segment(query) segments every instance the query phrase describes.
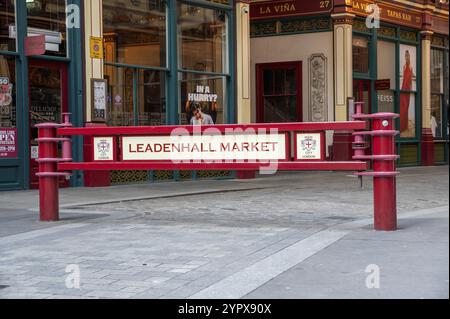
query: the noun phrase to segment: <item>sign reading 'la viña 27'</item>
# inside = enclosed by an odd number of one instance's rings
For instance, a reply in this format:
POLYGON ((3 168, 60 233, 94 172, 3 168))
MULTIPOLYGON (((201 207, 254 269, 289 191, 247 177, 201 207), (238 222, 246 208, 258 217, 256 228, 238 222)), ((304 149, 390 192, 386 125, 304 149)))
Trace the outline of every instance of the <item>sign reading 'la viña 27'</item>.
POLYGON ((267 1, 252 3, 250 14, 252 19, 264 19, 278 17, 307 15, 331 12, 333 8, 333 0, 315 0, 311 1, 301 0, 286 0, 282 1, 277 0, 273 1, 267 1))

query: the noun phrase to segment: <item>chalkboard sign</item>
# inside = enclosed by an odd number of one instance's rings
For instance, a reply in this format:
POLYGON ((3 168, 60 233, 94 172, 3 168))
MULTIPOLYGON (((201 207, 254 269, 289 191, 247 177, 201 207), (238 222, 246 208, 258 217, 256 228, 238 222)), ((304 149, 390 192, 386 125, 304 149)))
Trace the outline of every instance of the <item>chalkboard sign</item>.
POLYGON ((91 79, 91 83, 92 111, 92 117, 91 122, 107 122, 107 80, 103 79, 91 79))

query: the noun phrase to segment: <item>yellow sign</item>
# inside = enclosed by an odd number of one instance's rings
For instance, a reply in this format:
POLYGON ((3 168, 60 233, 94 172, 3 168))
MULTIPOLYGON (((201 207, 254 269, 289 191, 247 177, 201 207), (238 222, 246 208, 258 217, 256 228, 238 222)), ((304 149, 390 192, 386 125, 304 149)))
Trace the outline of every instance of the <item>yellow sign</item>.
POLYGON ((90 57, 94 59, 103 59, 103 39, 100 37, 90 37, 90 57))

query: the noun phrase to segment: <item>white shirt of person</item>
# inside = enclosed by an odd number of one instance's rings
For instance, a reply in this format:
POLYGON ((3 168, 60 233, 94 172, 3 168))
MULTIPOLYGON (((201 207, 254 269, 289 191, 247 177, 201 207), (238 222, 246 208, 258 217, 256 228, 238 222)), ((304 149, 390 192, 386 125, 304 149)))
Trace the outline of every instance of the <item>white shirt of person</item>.
POLYGON ((197 119, 195 116, 191 118, 191 125, 214 125, 214 123, 211 116, 203 113, 202 115, 202 119, 197 119))

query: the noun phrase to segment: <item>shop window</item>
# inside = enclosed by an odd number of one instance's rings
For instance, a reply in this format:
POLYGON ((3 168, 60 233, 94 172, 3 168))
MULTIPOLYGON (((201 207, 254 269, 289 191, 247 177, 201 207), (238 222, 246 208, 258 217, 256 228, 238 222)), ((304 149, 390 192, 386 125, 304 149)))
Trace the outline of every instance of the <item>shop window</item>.
POLYGON ((377 42, 377 72, 378 80, 388 80, 391 85, 387 88, 383 87, 383 89, 376 88, 377 92, 378 112, 395 112, 395 107, 396 71, 396 63, 395 59, 396 53, 396 48, 395 43, 386 41, 381 41, 381 40, 377 42))
POLYGON ((138 120, 137 124, 142 126, 155 125, 165 125, 166 123, 165 85, 165 74, 164 72, 149 70, 138 70, 137 73, 138 78, 137 98, 138 120))
POLYGON ((444 136, 443 132, 444 122, 443 106, 444 96, 444 51, 435 49, 432 49, 431 52, 431 95, 431 128, 434 139, 442 139, 444 136))
POLYGON ((105 66, 105 77, 108 82, 108 109, 109 107, 108 125, 113 126, 130 126, 139 125, 143 126, 154 125, 166 125, 165 86, 165 73, 161 71, 105 66), (136 82, 136 87, 133 86, 136 82))
POLYGON ((167 63, 166 44, 166 34, 167 12, 165 0, 142 1, 129 1, 125 2, 120 0, 103 0, 103 21, 105 48, 105 61, 112 63, 119 63, 148 66, 166 67, 167 63))
POLYGON ((178 6, 178 34, 180 47, 179 52, 180 68, 185 69, 208 72, 223 73, 228 73, 227 60, 227 15, 224 10, 211 9, 179 3, 178 6))
POLYGON ((18 137, 16 117, 16 86, 15 80, 16 76, 15 57, 6 56, 0 55, 0 159, 5 158, 18 158, 18 137))
POLYGON ((27 1, 28 29, 28 36, 39 35, 46 35, 46 55, 65 56, 67 55, 67 45, 66 14, 66 0, 35 0, 33 1, 27 1))
POLYGON ((353 71, 356 73, 362 73, 366 74, 369 73, 369 40, 364 37, 353 37, 353 71))
POLYGON ((133 69, 127 68, 108 66, 105 70, 105 77, 108 81, 108 104, 109 109, 108 124, 110 126, 134 126, 134 104, 133 95, 133 69))
POLYGON ((16 42, 15 38, 11 33, 15 28, 15 0, 5 0, 0 2, 0 51, 16 51, 16 42))
POLYGON ((417 50, 415 46, 400 44, 399 55, 400 53, 400 68, 399 72, 400 78, 399 77, 400 89, 400 101, 399 105, 400 119, 400 137, 405 138, 416 138, 416 100, 417 78, 417 50))
POLYGON ((180 83, 179 87, 180 93, 180 124, 222 124, 226 123, 226 117, 224 113, 225 107, 227 100, 226 93, 226 78, 223 76, 212 76, 189 73, 180 73, 180 83))
POLYGON ((9 56, 0 55, 0 129, 5 128, 16 128, 16 87, 15 82, 16 74, 15 61, 15 57, 9 56))

